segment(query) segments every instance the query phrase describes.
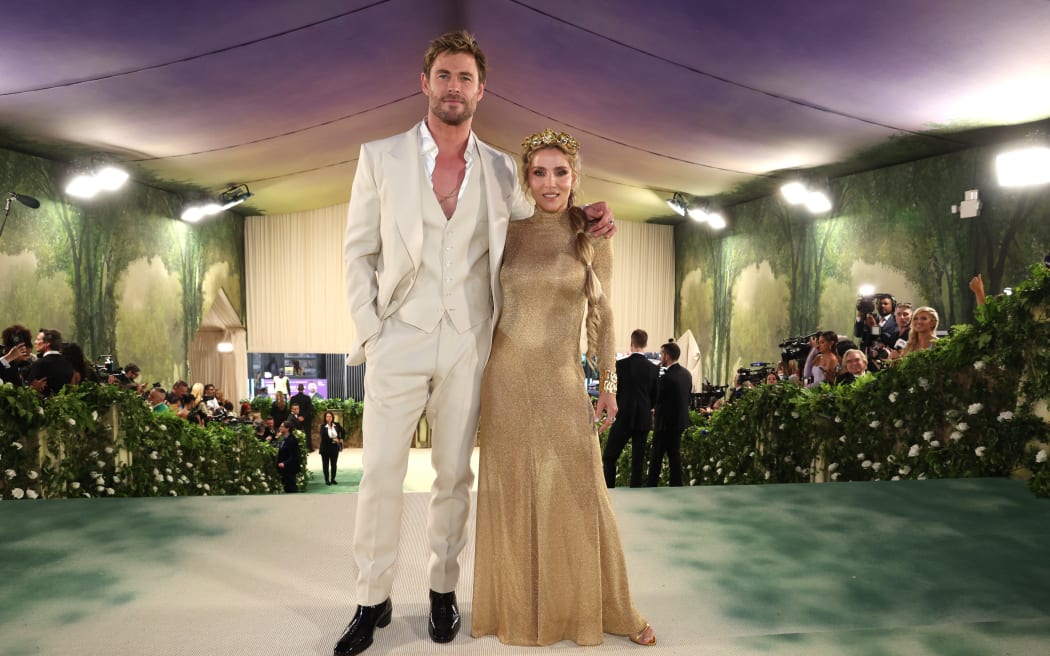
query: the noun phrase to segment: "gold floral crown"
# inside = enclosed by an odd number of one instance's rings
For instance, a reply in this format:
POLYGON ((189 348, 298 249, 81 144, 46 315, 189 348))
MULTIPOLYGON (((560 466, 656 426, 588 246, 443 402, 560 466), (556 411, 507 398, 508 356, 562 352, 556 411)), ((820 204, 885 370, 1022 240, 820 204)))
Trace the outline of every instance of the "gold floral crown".
POLYGON ((565 132, 556 133, 552 129, 548 128, 541 132, 532 134, 522 142, 522 146, 523 152, 537 149, 546 146, 558 145, 565 149, 570 155, 576 155, 579 150, 579 144, 575 138, 565 132))

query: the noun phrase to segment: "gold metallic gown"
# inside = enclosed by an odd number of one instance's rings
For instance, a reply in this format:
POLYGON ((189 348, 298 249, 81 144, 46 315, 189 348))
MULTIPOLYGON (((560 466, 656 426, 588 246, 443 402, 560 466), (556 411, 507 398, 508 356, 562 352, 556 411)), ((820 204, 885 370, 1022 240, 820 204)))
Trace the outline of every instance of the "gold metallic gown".
MULTIPOLYGON (((626 635, 640 631, 646 623, 631 604, 626 570, 619 535, 604 479, 590 400, 586 392, 580 357, 580 326, 585 313, 584 268, 573 253, 574 236, 566 213, 550 214, 538 211, 529 219, 510 223, 501 276, 504 304, 483 381, 480 426, 480 454, 474 587, 471 636, 495 635, 504 643, 518 645, 547 645, 567 639, 586 646, 602 643, 603 633, 626 635)), ((605 299, 601 305, 603 320, 597 350, 600 368, 615 368, 611 308, 605 299)), ((597 241, 593 266, 607 295, 610 291, 611 248, 605 239, 597 241)))

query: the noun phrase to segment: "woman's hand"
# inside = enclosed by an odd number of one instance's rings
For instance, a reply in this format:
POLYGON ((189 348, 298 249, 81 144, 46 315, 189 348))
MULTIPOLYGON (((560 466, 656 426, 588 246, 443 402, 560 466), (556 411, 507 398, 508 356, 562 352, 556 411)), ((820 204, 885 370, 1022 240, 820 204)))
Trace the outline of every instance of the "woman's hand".
POLYGON ((610 238, 616 233, 615 220, 612 211, 605 202, 598 202, 587 205, 583 209, 590 223, 589 232, 592 237, 601 237, 610 238))
POLYGON ((615 394, 608 392, 600 392, 595 408, 594 423, 602 422, 598 429, 598 433, 603 432, 609 428, 615 420, 618 410, 615 394))

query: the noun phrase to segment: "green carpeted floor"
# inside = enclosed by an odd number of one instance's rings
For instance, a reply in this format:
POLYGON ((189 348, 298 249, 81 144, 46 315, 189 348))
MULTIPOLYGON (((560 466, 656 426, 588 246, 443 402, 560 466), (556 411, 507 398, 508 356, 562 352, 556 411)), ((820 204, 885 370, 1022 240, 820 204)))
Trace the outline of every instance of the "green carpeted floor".
MULTIPOLYGON (((660 642, 645 654, 796 654, 925 655, 1042 654, 1050 652, 1050 502, 1033 497, 1021 482, 996 479, 632 490, 619 488, 611 494, 621 528, 635 604, 656 628, 660 642)), ((266 497, 131 499, 3 502, 0 515, 5 537, 0 546, 0 656, 39 654, 327 654, 352 612, 351 587, 357 571, 349 554, 356 495, 309 494, 266 497)), ((426 638, 425 519, 428 494, 406 494, 399 567, 394 586, 394 623, 379 632, 369 654, 638 654, 641 648, 610 635, 600 647, 582 648, 564 642, 547 650, 507 647, 490 638, 472 641, 465 629, 452 645, 436 646, 426 638)), ((464 553, 459 592, 465 627, 469 628, 473 539, 464 553)))

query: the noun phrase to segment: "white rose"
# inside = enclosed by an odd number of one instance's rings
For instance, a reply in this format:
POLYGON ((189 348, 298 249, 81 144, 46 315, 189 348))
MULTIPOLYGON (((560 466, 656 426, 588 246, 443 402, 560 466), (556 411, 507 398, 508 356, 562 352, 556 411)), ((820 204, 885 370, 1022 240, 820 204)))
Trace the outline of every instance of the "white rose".
POLYGON ((839 464, 835 463, 831 463, 828 468, 828 472, 833 472, 837 470, 839 464))
POLYGON ((879 420, 875 420, 871 422, 870 421, 869 426, 874 429, 878 428, 880 426, 880 422, 879 420))
POLYGON ((97 421, 98 417, 99 416, 97 411, 92 411, 92 417, 93 421, 97 421))
POLYGON ((795 411, 791 412, 791 417, 797 419, 801 416, 800 415, 798 412, 793 412, 795 411))
POLYGON ((81 483, 79 481, 75 481, 71 483, 71 487, 73 490, 77 490, 81 487, 81 483))
POLYGON ((862 464, 862 468, 866 469, 871 468, 873 463, 869 460, 865 460, 860 464, 862 464))
POLYGON ((71 417, 67 419, 67 421, 70 426, 75 426, 76 424, 76 420, 71 417))
POLYGON ((965 422, 960 422, 956 427, 958 431, 965 432, 969 428, 968 424, 965 422))
POLYGON ((918 381, 919 386, 924 389, 927 389, 929 384, 928 380, 922 377, 920 377, 918 381))
POLYGON ((860 460, 864 460, 865 458, 865 454, 863 453, 858 453, 857 455, 857 459, 860 460))
POLYGON ((898 420, 895 420, 894 425, 895 428, 899 428, 903 427, 904 423, 904 421, 900 419, 896 419, 898 420))
POLYGON ((873 470, 877 471, 881 469, 882 463, 880 462, 874 462, 872 465, 873 470))
POLYGON ((902 466, 899 471, 901 475, 905 475, 905 476, 909 474, 911 470, 911 468, 907 466, 902 466))
POLYGON ((929 443, 931 447, 936 448, 940 446, 940 442, 937 440, 933 440, 929 443))
POLYGON ((1036 455, 1036 463, 1043 463, 1047 461, 1047 452, 1045 449, 1041 449, 1036 455))
POLYGON ((963 436, 961 432, 957 431, 953 431, 950 435, 949 438, 954 441, 959 441, 962 437, 963 436))
POLYGON ((980 371, 984 369, 986 364, 982 361, 979 360, 975 362, 974 361, 973 366, 975 370, 980 371))
POLYGON ((968 414, 972 415, 976 415, 983 409, 983 405, 980 403, 974 403, 969 406, 967 410, 968 414))
POLYGON ((24 446, 19 442, 15 441, 10 444, 17 450, 21 450, 24 446))
POLYGON ((831 475, 831 479, 834 480, 838 480, 840 473, 836 472, 831 475))
POLYGON ((909 450, 908 457, 917 457, 920 452, 920 448, 918 444, 913 444, 909 450))
POLYGON ((11 469, 7 469, 6 471, 5 469, 5 476, 9 479, 13 479, 16 475, 16 474, 15 470, 11 469))
POLYGON ((984 446, 980 446, 975 449, 975 454, 979 457, 983 457, 984 453, 985 453, 986 447, 984 446))
POLYGON ((996 419, 1000 422, 1012 420, 1015 414, 1011 411, 1001 411, 996 419))
POLYGON ((28 474, 28 478, 31 480, 35 480, 39 477, 39 473, 38 472, 34 470, 30 470, 28 474))
POLYGON ((896 392, 891 392, 888 397, 891 403, 895 403, 898 397, 898 393, 896 392))
POLYGON ((14 488, 12 491, 13 498, 18 499, 22 499, 25 495, 25 491, 21 488, 14 488))
POLYGON ((34 490, 30 489, 26 491, 26 496, 30 499, 37 499, 39 496, 37 492, 34 490))
POLYGON ((922 435, 923 439, 926 441, 930 441, 934 435, 933 431, 925 431, 922 435))

